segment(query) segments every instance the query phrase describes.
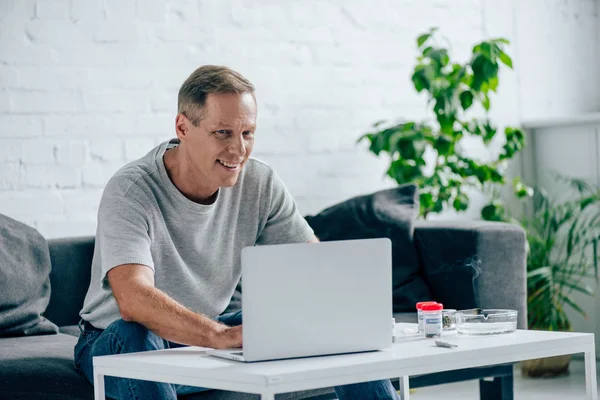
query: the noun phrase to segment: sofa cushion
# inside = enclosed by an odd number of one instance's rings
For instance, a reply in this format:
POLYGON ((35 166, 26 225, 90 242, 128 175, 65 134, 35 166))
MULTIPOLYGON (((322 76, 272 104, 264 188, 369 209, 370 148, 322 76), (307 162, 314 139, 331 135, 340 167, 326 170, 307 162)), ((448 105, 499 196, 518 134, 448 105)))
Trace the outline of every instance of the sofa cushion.
POLYGON ((349 199, 326 209, 315 216, 307 216, 306 219, 318 238, 323 241, 386 237, 390 238, 392 242, 392 257, 393 269, 392 273, 394 312, 414 311, 416 302, 432 298, 429 290, 421 276, 416 249, 413 243, 414 224, 418 213, 417 186, 410 184, 349 199))
POLYGON ((50 298, 50 284, 49 275, 51 267, 48 245, 44 237, 33 228, 0 214, 0 280, 3 284, 0 290, 0 337, 47 334, 59 332, 57 326, 49 321, 41 315, 45 310, 50 298))
POLYGON ((52 268, 50 275, 51 286, 52 290, 49 303, 43 315, 59 326, 74 325, 80 321, 79 311, 81 310, 90 282, 92 260, 94 249, 94 237, 80 237, 78 238, 68 238, 52 239, 48 241, 52 268))
POLYGON ((78 339, 69 335, 59 334, 55 335, 47 335, 0 339, 0 399, 93 399, 93 386, 77 373, 73 365, 73 357, 74 347, 78 339))
POLYGON ((79 337, 80 333, 80 330, 78 325, 64 325, 66 326, 61 326, 59 327, 59 331, 60 333, 72 336, 79 337))

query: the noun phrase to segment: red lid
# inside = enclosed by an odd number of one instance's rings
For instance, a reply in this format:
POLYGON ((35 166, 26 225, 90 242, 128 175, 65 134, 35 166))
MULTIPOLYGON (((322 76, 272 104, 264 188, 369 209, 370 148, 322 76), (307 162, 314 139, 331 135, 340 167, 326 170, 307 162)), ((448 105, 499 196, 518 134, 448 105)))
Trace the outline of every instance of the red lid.
POLYGON ((422 309, 421 307, 426 304, 438 304, 434 301, 423 301, 425 302, 420 302, 416 303, 416 309, 418 310, 422 309))
POLYGON ((424 311, 439 311, 443 309, 443 304, 439 303, 435 303, 433 304, 426 304, 422 305, 421 310, 424 311))

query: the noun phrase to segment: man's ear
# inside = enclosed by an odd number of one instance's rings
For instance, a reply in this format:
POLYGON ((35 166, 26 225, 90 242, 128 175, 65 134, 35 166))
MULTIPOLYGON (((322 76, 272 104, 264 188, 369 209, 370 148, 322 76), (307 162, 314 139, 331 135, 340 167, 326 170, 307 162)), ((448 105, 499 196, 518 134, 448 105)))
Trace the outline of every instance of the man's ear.
POLYGON ((191 123, 184 114, 180 113, 176 115, 176 118, 175 125, 177 137, 181 140, 181 139, 185 138, 186 135, 189 128, 189 124, 191 124, 191 123))

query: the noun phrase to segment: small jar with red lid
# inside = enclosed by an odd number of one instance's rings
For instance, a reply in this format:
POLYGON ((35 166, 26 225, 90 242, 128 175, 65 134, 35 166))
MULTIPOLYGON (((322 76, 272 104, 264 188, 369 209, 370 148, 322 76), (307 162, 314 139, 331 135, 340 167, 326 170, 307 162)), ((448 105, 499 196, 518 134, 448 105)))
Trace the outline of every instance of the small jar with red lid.
POLYGON ((426 338, 437 338, 441 337, 443 328, 442 320, 442 316, 443 304, 439 303, 433 304, 425 304, 421 306, 421 310, 423 315, 423 328, 426 338))
POLYGON ((423 305, 430 304, 438 304, 434 301, 422 301, 424 302, 420 302, 416 303, 416 307, 418 316, 418 330, 419 334, 424 332, 423 327, 423 316, 421 308, 423 305))

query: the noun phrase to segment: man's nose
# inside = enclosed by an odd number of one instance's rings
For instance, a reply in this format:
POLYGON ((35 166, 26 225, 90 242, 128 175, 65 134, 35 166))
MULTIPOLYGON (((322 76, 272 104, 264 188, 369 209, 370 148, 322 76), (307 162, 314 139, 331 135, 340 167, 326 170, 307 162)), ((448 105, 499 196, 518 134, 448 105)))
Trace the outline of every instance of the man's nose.
POLYGON ((238 137, 233 137, 231 138, 231 142, 228 148, 228 151, 233 155, 240 156, 244 156, 246 153, 246 148, 243 136, 241 135, 238 137))

